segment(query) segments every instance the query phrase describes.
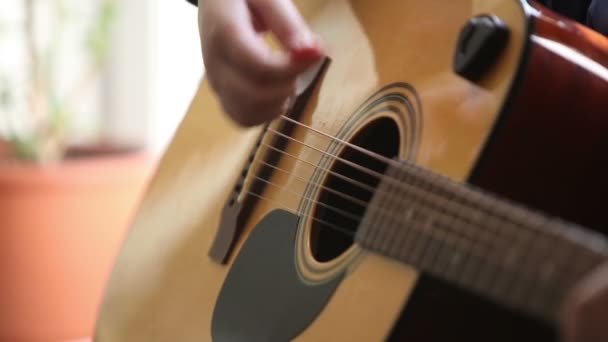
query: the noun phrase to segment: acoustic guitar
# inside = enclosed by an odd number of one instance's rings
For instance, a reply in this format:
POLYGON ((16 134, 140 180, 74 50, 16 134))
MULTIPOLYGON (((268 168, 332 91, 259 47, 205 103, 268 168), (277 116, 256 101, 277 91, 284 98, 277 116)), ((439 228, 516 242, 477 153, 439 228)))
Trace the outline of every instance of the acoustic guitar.
POLYGON ((535 4, 520 0, 309 0, 298 3, 302 13, 327 46, 327 57, 300 77, 297 93, 288 111, 268 124, 245 130, 228 119, 205 79, 143 198, 111 275, 96 328, 96 341, 413 341, 549 341, 557 339, 562 305, 578 282, 608 259, 606 200, 608 182, 608 39, 535 4))

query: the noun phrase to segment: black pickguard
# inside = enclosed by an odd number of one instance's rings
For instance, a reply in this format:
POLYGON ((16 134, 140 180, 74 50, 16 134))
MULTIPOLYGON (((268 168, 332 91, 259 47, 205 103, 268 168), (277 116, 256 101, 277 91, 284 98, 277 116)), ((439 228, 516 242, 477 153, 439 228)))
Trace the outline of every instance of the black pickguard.
POLYGON ((295 337, 308 327, 327 303, 342 279, 342 275, 319 284, 305 283, 297 272, 295 261, 295 240, 299 217, 284 210, 275 210, 266 216, 254 229, 237 256, 228 274, 217 300, 212 320, 212 337, 214 342, 236 342, 240 341, 255 342, 279 342, 288 341, 295 337))

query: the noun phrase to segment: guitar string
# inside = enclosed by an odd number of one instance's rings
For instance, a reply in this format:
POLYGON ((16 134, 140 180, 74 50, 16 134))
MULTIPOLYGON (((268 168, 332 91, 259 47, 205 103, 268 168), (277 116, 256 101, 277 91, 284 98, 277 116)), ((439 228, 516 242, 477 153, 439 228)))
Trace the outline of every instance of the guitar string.
MULTIPOLYGON (((458 217, 463 217, 464 212, 458 208, 453 208, 456 212, 447 209, 450 203, 452 207, 459 206, 467 209, 471 209, 467 204, 459 202, 448 203, 448 206, 438 206, 436 202, 447 202, 446 198, 433 191, 429 191, 421 187, 414 187, 414 191, 421 192, 434 198, 427 200, 431 207, 434 207, 440 211, 447 211, 458 217)), ((348 181, 373 193, 376 190, 372 187, 330 170, 322 168, 316 165, 268 144, 262 141, 261 145, 300 161, 308 164, 315 168, 322 170, 348 181)), ((340 157, 321 150, 313 146, 308 145, 296 139, 281 135, 286 138, 290 139, 304 146, 312 149, 321 154, 327 155, 347 164, 352 166, 369 175, 373 172, 372 177, 384 177, 384 175, 352 162, 344 159, 340 157)), ((488 229, 493 231, 497 235, 505 235, 504 230, 493 226, 488 229)), ((405 187, 411 188, 411 185, 400 182, 395 179, 389 179, 403 189, 405 187)), ((494 212, 485 210, 490 215, 490 219, 504 218, 494 212)), ((520 223, 512 220, 507 220, 511 222, 498 222, 501 224, 510 223, 528 228, 520 223)), ((476 218, 464 217, 469 223, 475 224, 476 218)), ((391 201, 400 200, 397 196, 388 196, 391 201)), ((271 131, 267 135, 277 134, 271 131)), ((532 229, 533 233, 538 233, 538 231, 532 229)), ((457 196, 456 192, 449 195, 457 196)), ((483 210, 482 207, 477 210, 483 210)), ((529 227, 533 229, 538 227, 529 227)), ((428 182, 432 187, 432 183, 428 182)), ((481 226, 475 225, 479 228, 481 226)), ((514 236, 507 236, 510 238, 514 236)), ((418 201, 422 200, 418 198, 418 201)))
POLYGON ((296 213, 301 216, 310 219, 327 226, 349 237, 354 238, 356 233, 350 229, 333 224, 321 219, 317 218, 310 214, 306 214, 294 208, 291 208, 282 204, 276 200, 270 198, 259 194, 252 191, 245 191, 245 193, 275 205, 279 208, 286 209, 296 213))
POLYGON ((254 176, 254 178, 267 184, 273 187, 280 189, 281 191, 285 191, 299 197, 301 199, 307 200, 313 203, 326 208, 352 221, 357 222, 363 218, 357 215, 327 204, 323 202, 315 200, 309 197, 304 196, 293 190, 286 187, 272 182, 268 180, 258 176, 254 176))
MULTIPOLYGON (((441 181, 449 183, 454 183, 454 181, 440 174, 425 170, 417 166, 410 162, 402 160, 397 161, 372 151, 353 144, 347 141, 334 136, 315 128, 283 115, 277 119, 290 122, 316 134, 324 137, 332 141, 349 147, 367 155, 378 161, 383 162, 397 167, 408 168, 411 173, 420 173, 427 172, 427 176, 431 177, 436 181, 441 181)), ((321 150, 296 139, 288 136, 269 127, 268 128, 271 132, 284 138, 313 149, 322 154, 343 162, 348 162, 340 157, 321 150)), ((386 178, 392 183, 398 186, 403 186, 403 183, 394 178, 386 176, 364 166, 356 165, 356 168, 363 172, 367 172, 370 176, 378 178, 386 178)), ((513 223, 520 224, 507 215, 503 215, 499 212, 491 212, 491 214, 497 214, 503 219, 511 221, 513 223)), ((433 185, 433 181, 425 180, 429 185, 433 185)), ((476 193, 480 196, 479 191, 473 191, 472 194, 476 193)), ((474 209, 484 210, 485 208, 479 207, 474 209)), ((457 195, 453 191, 451 195, 457 195)), ((459 189, 449 189, 455 191, 459 189)), ((537 228, 535 227, 526 227, 529 228, 537 228)), ((351 162, 349 164, 355 164, 351 162)))
MULTIPOLYGON (((271 165, 268 163, 258 159, 253 159, 261 164, 268 166, 286 174, 292 175, 295 178, 310 186, 331 192, 335 192, 342 195, 346 199, 351 196, 344 194, 337 190, 323 185, 319 182, 311 182, 302 177, 299 176, 279 167, 271 165)), ((344 211, 321 201, 313 200, 312 198, 301 196, 302 195, 290 189, 288 191, 293 194, 310 201, 315 204, 318 204, 342 215, 345 216, 342 212, 344 211)), ((435 209, 427 204, 426 211, 431 211, 435 215, 445 215, 455 223, 459 219, 458 217, 450 216, 448 212, 443 212, 432 209, 435 209)), ((286 187, 271 182, 268 180, 258 176, 253 176, 257 179, 265 183, 269 184, 282 190, 286 187)), ((360 221, 363 217, 350 212, 348 212, 346 216, 354 221, 360 221)), ((384 207, 379 207, 375 210, 386 213, 388 217, 394 217, 393 213, 384 207)), ((331 173, 334 171, 314 166, 318 169, 331 173)), ((306 161, 289 154, 287 155, 300 161, 306 162, 306 161)), ((365 207, 370 203, 366 204, 361 200, 356 199, 362 203, 363 203, 362 207, 365 207)), ((483 229, 480 234, 487 234, 483 229)), ((495 236, 490 236, 485 238, 491 239, 495 236)), ((481 236, 476 236, 473 238, 478 238, 481 236)), ((461 235, 463 233, 455 233, 461 235)), ((280 151, 282 150, 276 149, 276 150, 280 151)), ((311 162, 310 165, 314 165, 311 162)))
POLYGON ((278 167, 256 157, 253 161, 266 166, 272 168, 278 171, 286 174, 293 178, 297 179, 305 184, 310 184, 314 186, 318 187, 326 191, 330 192, 351 202, 351 204, 355 204, 363 208, 367 207, 369 203, 364 202, 363 200, 359 199, 347 194, 343 193, 328 186, 320 185, 320 183, 315 183, 311 182, 307 179, 282 168, 278 167))
MULTIPOLYGON (((453 267, 458 265, 463 271, 472 264, 478 275, 501 268, 503 272, 519 273, 519 281, 526 281, 530 282, 541 281, 540 272, 533 272, 529 270, 523 273, 513 261, 507 265, 499 256, 496 249, 490 250, 491 246, 483 246, 454 235, 446 234, 440 230, 429 229, 423 224, 412 224, 409 229, 416 234, 413 238, 420 242, 420 238, 426 238, 426 245, 431 244, 433 240, 441 245, 430 252, 427 248, 416 249, 416 245, 411 249, 401 249, 396 251, 391 247, 391 253, 399 253, 398 257, 407 263, 415 265, 422 270, 434 272, 439 272, 446 267, 453 267), (488 258, 489 254, 495 257, 488 258)), ((291 210, 302 216, 326 226, 353 239, 357 232, 331 223, 282 204, 275 200, 251 191, 246 191, 246 193, 285 209, 291 210)), ((585 271, 580 264, 579 267, 570 267, 570 271, 585 271)), ((404 236, 395 237, 403 243, 407 242, 404 236)), ((404 222, 415 223, 415 220, 408 220, 404 222)), ((499 277, 492 277, 496 282, 499 277)), ((492 282, 487 287, 492 288, 492 282)), ((471 283, 477 280, 470 279, 471 283)), ((553 276, 554 281, 559 280, 553 276)), ((542 278, 545 282, 549 280, 542 278)))
MULTIPOLYGON (((354 240, 356 232, 340 226, 333 224, 309 214, 305 214, 298 210, 293 208, 290 208, 274 200, 251 191, 246 191, 248 194, 273 204, 279 207, 296 212, 301 216, 317 222, 345 235, 346 235, 354 240)), ((461 255, 480 258, 483 258, 487 255, 479 252, 475 253, 472 248, 467 248, 467 246, 462 246, 462 243, 455 242, 447 236, 438 236, 442 243, 454 246, 458 245, 463 251, 461 255)), ((436 255, 440 254, 445 250, 440 249, 435 252, 436 255)), ((415 225, 415 230, 423 231, 424 230, 415 225)), ((422 253, 423 257, 424 253, 422 253)))
MULTIPOLYGON (((495 239, 495 235, 488 236, 488 232, 481 231, 474 234, 467 232, 471 229, 463 229, 463 231, 456 231, 450 228, 450 224, 466 224, 463 220, 454 217, 445 212, 438 212, 432 208, 422 206, 417 208, 416 213, 422 214, 423 212, 429 217, 433 216, 437 221, 437 217, 441 217, 441 226, 437 227, 440 231, 444 230, 448 233, 474 243, 479 239, 483 240, 481 244, 491 243, 495 239)), ((356 214, 339 209, 324 202, 320 201, 304 196, 297 192, 284 186, 279 185, 256 175, 255 178, 263 182, 279 189, 287 192, 300 199, 304 199, 326 208, 331 211, 351 220, 355 222, 361 221, 363 217, 356 214)), ((397 220, 399 224, 403 218, 395 214, 384 207, 377 207, 375 210, 386 213, 385 216, 397 220)), ((319 183, 306 183, 312 186, 327 190, 329 189, 319 183)), ((278 168, 280 171, 288 173, 286 170, 278 168)), ((513 242, 511 240, 502 242, 513 242)), ((439 222, 435 222, 435 225, 439 222)))
MULTIPOLYGON (((384 175, 376 171, 364 166, 345 159, 341 157, 322 150, 314 146, 306 144, 302 141, 286 135, 271 128, 267 128, 269 132, 276 135, 294 142, 347 165, 377 179, 384 179, 399 188, 403 189, 408 185, 389 175, 384 175)), ((400 164, 391 163, 391 164, 410 169, 408 176, 413 177, 417 177, 417 181, 426 185, 432 187, 439 182, 443 182, 444 187, 439 189, 431 189, 430 194, 436 194, 431 190, 441 190, 451 196, 457 197, 459 194, 455 191, 459 189, 452 186, 447 190, 445 186, 449 186, 451 181, 441 175, 422 170, 422 169, 404 163, 400 164), (422 176, 432 177, 432 180, 422 179, 422 176), (427 172, 427 174, 422 173, 427 172)), ((468 199, 460 195, 460 202, 451 202, 454 204, 465 206, 465 209, 475 209, 479 211, 483 211, 491 215, 499 217, 505 221, 518 225, 527 230, 531 230, 536 233, 545 231, 535 226, 530 226, 524 225, 499 211, 491 211, 486 207, 479 206, 475 207, 467 206, 470 203, 463 203, 468 199)), ((349 147, 354 145, 345 142, 349 147)), ((499 205, 498 201, 493 203, 499 205)), ((475 191, 471 193, 475 196, 475 191)), ((477 194, 479 198, 482 194, 477 194)), ((468 200, 473 201, 470 197, 468 200)), ((438 196, 440 199, 444 197, 438 196)), ((442 207, 439 209, 446 209, 442 207)))
MULTIPOLYGON (((353 202, 356 201, 361 202, 360 207, 365 208, 366 204, 361 200, 353 198, 352 197, 335 190, 329 187, 322 185, 318 182, 310 182, 304 178, 297 175, 295 175, 288 171, 279 167, 274 166, 262 160, 258 160, 259 162, 276 170, 292 176, 307 185, 322 189, 329 192, 335 193, 335 194, 348 200, 348 199, 352 198, 353 202)), ((345 217, 357 222, 363 219, 363 217, 337 208, 320 201, 315 200, 311 198, 303 196, 302 195, 288 188, 289 193, 304 199, 308 200, 315 204, 322 206, 345 217)), ((255 176, 255 178, 265 183, 284 191, 285 187, 280 186, 258 176, 255 176)), ((346 231, 346 228, 337 227, 342 231, 346 231)), ((384 208, 377 208, 377 210, 384 211, 384 208)), ((330 225, 335 229, 336 225, 330 225)), ((252 194, 254 193, 248 192, 252 194)))
MULTIPOLYGON (((291 190, 287 190, 293 194, 299 196, 329 209, 355 221, 360 221, 362 217, 350 212, 345 214, 344 210, 339 209, 328 204, 313 200, 311 198, 300 196, 302 195, 291 190)), ((451 234, 463 236, 472 241, 482 238, 487 242, 488 238, 491 242, 495 235, 485 236, 491 232, 484 230, 482 230, 473 235, 462 232, 450 232, 451 234)), ((464 221, 466 220, 464 218, 456 216, 449 216, 450 212, 433 210, 433 206, 427 204, 427 208, 424 208, 425 211, 430 211, 434 216, 443 215, 453 223, 458 223, 457 220, 464 221)), ((333 174, 333 171, 315 165, 307 161, 262 142, 262 145, 275 150, 297 160, 304 162, 313 167, 333 174)), ((308 181, 302 177, 297 176, 300 180, 311 186, 317 187, 339 193, 340 191, 324 186, 318 183, 308 181)), ((252 164, 253 165, 257 162, 268 166, 290 175, 293 175, 288 171, 263 161, 256 158, 252 164)), ((257 179, 278 188, 283 190, 284 186, 274 184, 268 180, 258 176, 253 176, 257 179)), ((388 213, 388 216, 395 216, 389 211, 381 206, 375 210, 388 213)), ((373 193, 374 189, 369 185, 369 191, 373 193)), ((348 195, 342 193, 343 197, 348 197, 348 195)), ((459 223, 471 224, 467 222, 458 222, 459 223)), ((358 182, 347 178, 346 179, 354 182, 358 182)), ((433 203, 433 201, 424 201, 426 202, 433 203)), ((340 176, 336 172, 335 175, 340 176)), ((429 193, 433 195, 437 194, 429 193)), ((512 242, 510 239, 508 242, 512 242)), ((503 241, 505 244, 507 241, 503 241)))
MULTIPOLYGON (((464 271, 470 263, 477 264, 476 268, 477 272, 491 272, 499 267, 505 272, 517 273, 516 270, 518 266, 514 264, 506 265, 501 258, 494 257, 488 258, 488 248, 483 249, 478 245, 472 244, 468 241, 460 239, 454 236, 440 234, 420 225, 413 224, 412 228, 418 234, 422 234, 428 241, 432 239, 442 245, 430 252, 426 249, 398 250, 400 251, 391 250, 393 253, 398 252, 398 257, 407 263, 417 266, 420 270, 435 272, 441 272, 440 267, 453 267, 457 265, 464 271), (458 264, 454 263, 454 255, 458 255, 458 264), (451 258, 446 261, 446 257, 451 258), (446 249, 449 253, 446 255, 446 249), (441 257, 445 259, 437 259, 441 257), (439 264, 442 260, 443 264, 439 264)), ((304 217, 308 218, 349 237, 354 240, 355 232, 346 228, 333 224, 309 214, 305 214, 298 210, 284 205, 275 200, 251 191, 245 191, 249 194, 262 200, 273 204, 279 207, 293 211, 304 217)), ((520 280, 538 281, 537 273, 528 272, 524 274, 520 274, 520 280)), ((400 241, 405 242, 403 237, 397 237, 400 241)), ((492 284, 488 284, 488 288, 491 288, 492 284)), ((470 282, 477 282, 471 279, 470 282)))
MULTIPOLYGON (((354 239, 356 232, 344 227, 333 224, 324 220, 318 218, 310 214, 306 214, 296 209, 292 208, 280 203, 276 200, 272 199, 268 197, 252 191, 246 191, 244 192, 255 197, 273 204, 278 207, 292 211, 297 213, 301 216, 312 220, 327 226, 332 229, 350 237, 354 239)), ((471 246, 462 246, 462 242, 454 242, 454 245, 461 244, 459 247, 467 251, 463 254, 469 254, 473 255, 473 249, 471 246)), ((437 238, 443 240, 443 242, 452 240, 458 240, 452 236, 440 235, 436 237, 431 236, 427 236, 427 238, 437 238)), ((414 229, 420 231, 425 231, 425 229, 417 225, 413 225, 414 229)), ((484 257, 487 255, 481 253, 475 256, 479 257, 484 257)), ((466 245, 468 241, 464 241, 464 244, 466 245)), ((441 250, 438 250, 437 253, 441 252, 441 250)))

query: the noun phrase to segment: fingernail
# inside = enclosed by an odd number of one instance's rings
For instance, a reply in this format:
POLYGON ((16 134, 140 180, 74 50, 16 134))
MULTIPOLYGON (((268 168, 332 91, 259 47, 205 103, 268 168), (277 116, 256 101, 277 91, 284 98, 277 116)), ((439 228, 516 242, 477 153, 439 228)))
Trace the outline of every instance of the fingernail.
POLYGON ((294 41, 292 47, 296 49, 308 48, 314 46, 315 44, 316 39, 315 38, 312 34, 308 33, 306 33, 299 35, 294 41))
POLYGON ((312 35, 309 35, 295 42, 292 46, 292 53, 297 60, 315 59, 319 57, 323 54, 322 51, 320 41, 317 37, 312 35))

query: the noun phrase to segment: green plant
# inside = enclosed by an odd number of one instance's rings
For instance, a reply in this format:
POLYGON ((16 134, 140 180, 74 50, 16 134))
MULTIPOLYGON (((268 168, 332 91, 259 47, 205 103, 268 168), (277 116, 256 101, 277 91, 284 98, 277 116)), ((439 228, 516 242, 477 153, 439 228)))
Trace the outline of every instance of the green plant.
POLYGON ((46 1, 56 24, 49 36, 48 43, 43 47, 37 39, 37 19, 36 5, 44 0, 22 0, 24 18, 22 31, 27 59, 26 96, 21 100, 25 105, 17 111, 19 99, 14 90, 18 88, 4 75, 0 74, 0 106, 3 110, 4 131, 0 131, 0 138, 9 144, 12 157, 23 160, 33 161, 41 163, 59 161, 64 157, 69 144, 67 137, 69 124, 74 114, 74 104, 82 95, 99 77, 104 67, 108 51, 112 26, 116 13, 116 0, 95 0, 96 9, 81 43, 87 57, 87 68, 80 73, 68 91, 60 92, 56 86, 57 73, 63 72, 57 68, 60 58, 59 47, 65 38, 64 34, 71 21, 69 7, 65 0, 46 1))

